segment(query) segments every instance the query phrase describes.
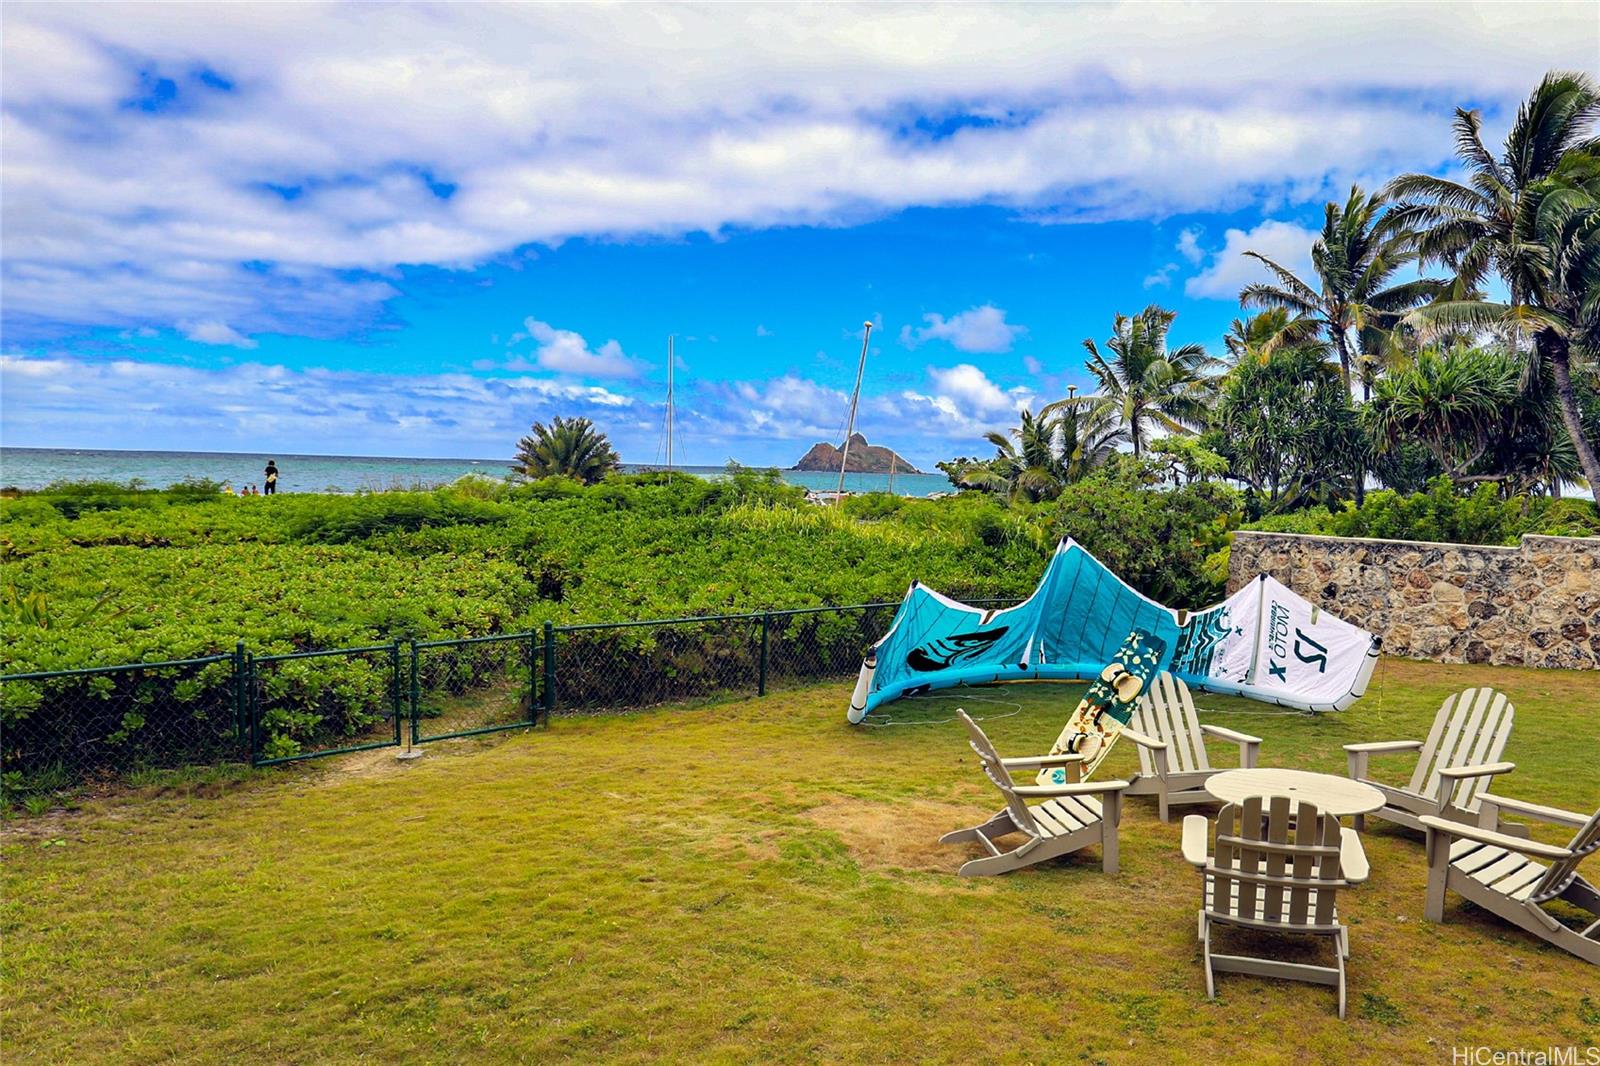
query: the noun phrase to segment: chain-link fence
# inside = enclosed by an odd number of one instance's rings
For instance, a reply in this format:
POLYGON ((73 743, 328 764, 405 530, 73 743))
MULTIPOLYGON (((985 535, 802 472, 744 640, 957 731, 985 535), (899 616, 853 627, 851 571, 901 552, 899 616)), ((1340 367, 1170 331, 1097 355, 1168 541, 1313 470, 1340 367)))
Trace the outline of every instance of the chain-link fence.
POLYGON ((411 645, 412 742, 417 743, 535 725, 541 705, 543 638, 538 632, 455 640, 420 642, 411 645))
MULTIPOLYGON (((533 632, 252 656, 241 643, 233 653, 186 660, 0 677, 0 778, 6 793, 49 790, 135 769, 245 761, 266 765, 402 744, 417 743, 535 725, 553 712, 627 709, 745 694, 764 695, 768 689, 854 676, 865 651, 888 629, 897 603, 868 604, 605 624, 550 625, 533 632)), ((972 600, 973 605, 992 606, 1014 601, 972 600)))
POLYGON ((248 658, 246 666, 250 749, 257 766, 308 758, 399 745, 406 706, 402 677, 403 646, 398 643, 357 648, 311 651, 248 658))
POLYGON ((742 691, 753 694, 759 690, 761 615, 741 615, 675 619, 649 622, 556 627, 551 688, 553 695, 551 710, 580 711, 644 707, 742 691))
POLYGON ((0 771, 8 794, 26 786, 38 790, 118 775, 133 770, 242 760, 246 754, 242 651, 192 659, 7 676, 0 685, 0 771))

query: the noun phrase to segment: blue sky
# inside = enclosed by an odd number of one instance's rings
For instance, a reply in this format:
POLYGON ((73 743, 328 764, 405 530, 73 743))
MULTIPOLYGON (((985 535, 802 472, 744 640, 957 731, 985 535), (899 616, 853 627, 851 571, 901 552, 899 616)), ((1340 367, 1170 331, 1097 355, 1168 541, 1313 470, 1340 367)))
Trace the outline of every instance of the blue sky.
POLYGON ((1452 106, 1481 106, 1494 134, 1546 68, 1593 66, 1600 30, 1588 5, 1081 5, 935 8, 12 5, 4 8, 0 268, 0 439, 4 444, 490 457, 506 454, 533 418, 586 414, 612 434, 627 461, 657 459, 667 334, 677 336, 680 459, 788 464, 816 439, 840 435, 864 318, 875 322, 860 426, 920 464, 982 450, 981 434, 1083 382, 1081 341, 1153 301, 1179 311, 1173 338, 1219 348, 1255 249, 1303 265, 1323 201, 1407 169, 1448 170, 1452 106))

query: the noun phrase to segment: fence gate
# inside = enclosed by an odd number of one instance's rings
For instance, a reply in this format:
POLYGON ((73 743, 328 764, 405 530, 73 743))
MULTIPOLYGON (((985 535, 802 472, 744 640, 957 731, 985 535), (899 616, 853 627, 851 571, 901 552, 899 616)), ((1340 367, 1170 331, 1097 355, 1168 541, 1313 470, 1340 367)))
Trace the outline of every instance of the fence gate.
POLYGON ((408 690, 413 744, 535 726, 541 709, 541 666, 543 659, 543 636, 539 631, 517 634, 412 643, 409 648, 408 690))
POLYGON ((402 674, 402 644, 394 644, 247 657, 245 670, 249 725, 249 747, 254 765, 261 766, 400 745, 406 708, 402 674))

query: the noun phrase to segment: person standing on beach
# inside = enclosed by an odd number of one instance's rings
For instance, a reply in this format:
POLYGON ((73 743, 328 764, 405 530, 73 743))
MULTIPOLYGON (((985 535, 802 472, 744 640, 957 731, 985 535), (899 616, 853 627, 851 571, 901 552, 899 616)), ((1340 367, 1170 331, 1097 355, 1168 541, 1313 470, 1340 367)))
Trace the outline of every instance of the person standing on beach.
POLYGON ((269 459, 264 471, 264 495, 275 495, 279 473, 275 460, 269 459))

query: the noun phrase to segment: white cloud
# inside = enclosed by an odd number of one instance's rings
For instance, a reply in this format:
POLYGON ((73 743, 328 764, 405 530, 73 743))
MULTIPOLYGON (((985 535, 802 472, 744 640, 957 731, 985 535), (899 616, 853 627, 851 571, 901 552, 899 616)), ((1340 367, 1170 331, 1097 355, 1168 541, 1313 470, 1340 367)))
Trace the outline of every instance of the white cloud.
POLYGON ((1172 276, 1178 268, 1178 264, 1169 262, 1145 277, 1142 282, 1143 288, 1166 287, 1170 285, 1172 276))
POLYGON ((1192 264, 1197 264, 1201 261, 1205 254, 1199 243, 1200 230, 1190 227, 1181 231, 1175 247, 1181 256, 1192 264))
POLYGON ((181 325, 184 335, 189 340, 212 345, 224 345, 247 349, 258 348, 258 342, 241 334, 223 322, 214 319, 181 325))
POLYGON ((1016 337, 1026 332, 1025 327, 1006 323, 1006 311, 986 303, 954 315, 948 319, 937 313, 923 314, 925 325, 920 327, 903 326, 899 338, 903 345, 914 348, 930 340, 944 340, 960 351, 976 353, 996 353, 1009 351, 1016 337))
POLYGON ((46 446, 81 442, 84 419, 111 408, 120 412, 118 447, 164 446, 181 439, 190 447, 221 450, 260 449, 355 454, 506 454, 532 421, 556 414, 586 414, 605 430, 634 445, 651 440, 659 422, 655 408, 606 388, 528 375, 489 377, 463 373, 412 375, 292 369, 279 365, 248 363, 209 369, 123 359, 104 362, 70 357, 0 356, 0 396, 8 439, 46 446))
POLYGON ((1025 368, 1030 375, 1040 375, 1044 370, 1043 364, 1036 358, 1032 356, 1024 356, 1023 361, 1025 368))
POLYGON ((1198 274, 1185 282, 1185 294, 1189 296, 1237 301, 1241 287, 1254 282, 1274 280, 1274 276, 1258 261, 1243 254, 1247 251, 1255 251, 1272 259, 1302 278, 1309 278, 1311 249, 1318 233, 1289 222, 1269 219, 1248 231, 1230 228, 1226 231, 1223 248, 1212 255, 1209 264, 1198 274))
POLYGON ((763 324, 758 324, 755 331, 755 335, 759 338, 765 338, 773 335, 773 331, 763 324))
POLYGON ((1158 20, 1142 5, 819 7, 143 5, 10 5, 0 64, 4 142, 3 308, 9 327, 158 326, 218 320, 241 332, 335 334, 375 321, 394 292, 384 277, 402 265, 469 266, 535 243, 797 224, 843 225, 917 205, 999 204, 1043 221, 1146 217, 1316 199, 1361 177, 1441 164, 1450 155, 1449 106, 1464 99, 1484 103, 1494 128, 1547 67, 1589 67, 1600 33, 1586 5, 1486 6, 1429 24, 1428 63, 1416 63, 1416 10, 1405 4, 1364 4, 1359 21, 1337 6, 1165 5, 1158 20), (956 132, 932 137, 907 126, 907 115, 955 121, 956 132), (170 80, 171 99, 149 97, 144 77, 170 80))
POLYGON ((525 333, 513 334, 512 343, 531 338, 537 346, 533 365, 516 359, 506 365, 511 369, 530 369, 534 365, 555 372, 583 377, 636 377, 640 371, 638 364, 626 357, 619 343, 613 338, 592 351, 583 336, 575 331, 559 329, 530 316, 524 320, 525 333))

